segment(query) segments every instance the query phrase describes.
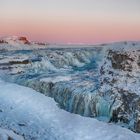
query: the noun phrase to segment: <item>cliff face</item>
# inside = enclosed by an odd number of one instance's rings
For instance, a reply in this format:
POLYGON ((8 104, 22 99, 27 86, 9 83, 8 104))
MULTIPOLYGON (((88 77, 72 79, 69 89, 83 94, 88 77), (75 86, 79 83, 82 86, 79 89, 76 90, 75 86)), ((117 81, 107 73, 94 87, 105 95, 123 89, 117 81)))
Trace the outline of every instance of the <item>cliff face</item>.
POLYGON ((100 72, 101 76, 101 85, 100 92, 104 98, 108 97, 110 99, 108 100, 113 100, 113 102, 111 108, 111 117, 110 121, 117 122, 122 122, 128 124, 128 127, 133 130, 137 132, 140 132, 140 50, 135 48, 129 50, 119 49, 108 49, 107 51, 107 55, 105 59, 105 61, 101 68, 100 72))

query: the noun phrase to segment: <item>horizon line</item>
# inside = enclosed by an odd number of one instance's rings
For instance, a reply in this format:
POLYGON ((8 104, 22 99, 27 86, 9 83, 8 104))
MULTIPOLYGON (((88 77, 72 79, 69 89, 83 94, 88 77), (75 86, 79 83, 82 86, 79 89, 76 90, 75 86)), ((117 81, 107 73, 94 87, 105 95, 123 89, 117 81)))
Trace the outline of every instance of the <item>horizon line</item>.
POLYGON ((140 40, 126 40, 114 41, 102 42, 90 43, 86 43, 82 42, 84 43, 80 42, 82 43, 76 43, 68 42, 64 43, 66 42, 59 43, 55 42, 41 41, 32 40, 28 39, 28 37, 24 35, 19 36, 15 35, 6 35, 8 36, 4 35, 6 36, 0 36, 0 39, 8 38, 9 36, 9 38, 12 37, 18 37, 16 38, 22 37, 26 37, 28 41, 32 42, 33 43, 42 43, 50 45, 89 45, 87 46, 94 45, 103 45, 115 43, 130 42, 140 42, 140 40))

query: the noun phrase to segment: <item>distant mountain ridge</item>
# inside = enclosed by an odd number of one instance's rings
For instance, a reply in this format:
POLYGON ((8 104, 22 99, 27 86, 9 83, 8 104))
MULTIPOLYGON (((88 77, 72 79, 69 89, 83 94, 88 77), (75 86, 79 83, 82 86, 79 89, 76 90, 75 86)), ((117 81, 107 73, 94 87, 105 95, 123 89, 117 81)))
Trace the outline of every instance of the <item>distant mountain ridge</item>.
POLYGON ((17 37, 19 36, 8 36, 6 37, 1 37, 0 40, 0 50, 27 50, 34 49, 47 48, 45 47, 50 48, 80 48, 97 47, 102 47, 106 48, 111 47, 113 46, 114 48, 119 47, 119 48, 123 46, 125 48, 129 48, 133 47, 131 48, 138 46, 139 48, 140 42, 140 41, 128 41, 112 42, 96 44, 69 44, 65 43, 67 44, 63 44, 51 43, 53 44, 48 43, 32 41, 30 41, 27 37, 23 36, 17 37))

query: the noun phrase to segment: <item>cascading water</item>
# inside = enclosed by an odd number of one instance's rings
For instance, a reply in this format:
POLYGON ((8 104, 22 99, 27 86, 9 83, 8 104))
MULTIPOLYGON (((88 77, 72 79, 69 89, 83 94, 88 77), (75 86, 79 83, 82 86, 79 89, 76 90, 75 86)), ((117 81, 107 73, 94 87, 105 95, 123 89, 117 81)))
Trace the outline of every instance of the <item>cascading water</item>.
MULTIPOLYGON (((12 54, 13 62, 19 60, 15 60, 23 56, 30 61, 26 64, 18 64, 18 67, 14 63, 13 66, 14 68, 9 70, 9 75, 3 76, 6 80, 27 86, 32 88, 42 93, 55 99, 56 102, 58 102, 60 107, 70 112, 79 114, 85 116, 89 117, 93 117, 102 116, 109 117, 108 106, 102 100, 98 100, 98 96, 99 78, 99 64, 102 59, 102 48, 90 48, 88 49, 52 49, 33 51, 14 51, 12 54), (12 72, 16 67, 22 69, 21 72, 14 74, 12 72)), ((3 55, 8 57, 12 55, 11 54, 3 52, 3 55)))
MULTIPOLYGON (((109 82, 110 75, 113 76, 113 73, 110 68, 108 68, 111 64, 110 60, 107 62, 103 63, 106 54, 103 48, 97 47, 99 48, 89 48, 75 49, 77 48, 69 49, 51 49, 23 51, 14 51, 6 52, 4 51, 0 53, 0 67, 1 77, 5 80, 17 83, 26 86, 30 87, 54 99, 58 103, 59 107, 73 113, 79 114, 83 116, 90 117, 95 117, 101 120, 108 121, 113 121, 115 122, 120 121, 127 122, 128 126, 134 130, 134 124, 129 120, 130 116, 126 118, 126 114, 122 115, 121 111, 122 106, 126 106, 122 102, 124 97, 121 92, 113 87, 112 86, 115 81, 116 80, 109 82), (109 74, 106 77, 105 73, 109 74), (105 69, 107 66, 107 70, 105 69)), ((132 118, 137 115, 133 114, 132 118)), ((105 60, 110 58, 108 56, 105 60)))

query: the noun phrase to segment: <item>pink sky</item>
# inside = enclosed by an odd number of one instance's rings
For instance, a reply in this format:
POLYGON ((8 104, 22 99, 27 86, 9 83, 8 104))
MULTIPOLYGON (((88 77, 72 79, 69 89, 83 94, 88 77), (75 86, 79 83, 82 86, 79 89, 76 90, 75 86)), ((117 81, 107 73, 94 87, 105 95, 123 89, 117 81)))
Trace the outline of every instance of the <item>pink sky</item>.
POLYGON ((30 40, 45 41, 56 43, 97 43, 127 40, 140 40, 140 1, 136 0, 118 0, 116 3, 116 0, 86 0, 88 1, 81 0, 73 1, 75 0, 68 1, 70 0, 40 0, 40 2, 36 0, 23 0, 12 0, 12 4, 10 0, 2 0, 0 3, 0 36, 15 35, 23 36, 27 36, 30 40))

